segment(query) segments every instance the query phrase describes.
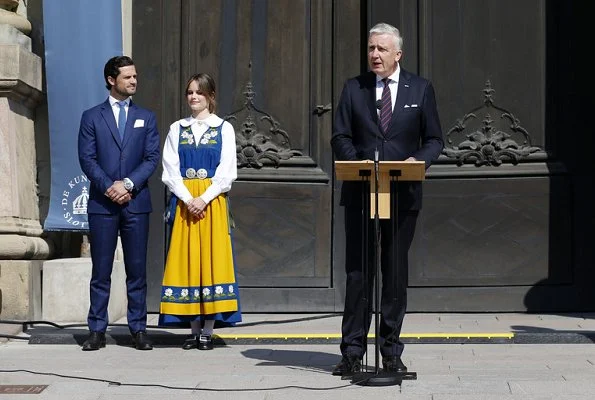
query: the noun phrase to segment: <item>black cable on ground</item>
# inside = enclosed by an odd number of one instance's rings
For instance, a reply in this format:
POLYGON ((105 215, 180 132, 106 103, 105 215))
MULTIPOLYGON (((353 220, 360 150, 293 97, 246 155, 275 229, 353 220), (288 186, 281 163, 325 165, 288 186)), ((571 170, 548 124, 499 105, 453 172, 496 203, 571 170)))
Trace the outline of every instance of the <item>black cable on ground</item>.
MULTIPOLYGON (((68 324, 62 325, 49 321, 40 320, 28 321, 0 320, 0 324, 17 324, 23 326, 23 331, 25 331, 28 325, 49 325, 58 329, 75 328, 86 328, 89 326, 85 323, 68 324)), ((338 314, 328 314, 327 314, 295 318, 287 320, 288 319, 277 321, 262 321, 247 323, 242 323, 238 326, 246 327, 260 325, 273 325, 291 323, 309 321, 334 317, 338 314)), ((124 324, 113 323, 107 325, 111 327, 128 327, 124 324)), ((147 325, 147 328, 163 328, 158 325, 147 325)), ((151 311, 146 314, 159 314, 159 312, 151 311)))
POLYGON ((0 334, 0 338, 11 339, 29 340, 30 338, 28 337, 12 335, 0 334))
MULTIPOLYGON (((27 331, 27 326, 32 325, 48 325, 54 327, 58 329, 79 328, 86 328, 89 326, 85 323, 66 324, 62 325, 49 321, 40 320, 26 321, 0 320, 0 324, 4 324, 23 325, 23 331, 27 331)), ((127 327, 127 324, 117 323, 108 324, 109 327, 127 327)), ((148 328, 157 328, 160 326, 154 325, 147 325, 148 328)))
POLYGON ((76 327, 87 327, 87 324, 72 324, 62 325, 49 321, 40 320, 26 321, 2 320, 0 320, 0 324, 5 324, 22 325, 24 331, 26 330, 28 325, 49 325, 56 328, 61 329, 76 327))
POLYGON ((157 384, 124 383, 117 381, 112 381, 104 379, 61 374, 27 370, 23 369, 7 370, 0 369, 0 373, 17 373, 22 372, 36 375, 53 376, 62 378, 100 382, 104 382, 110 385, 115 386, 142 387, 150 387, 170 389, 174 390, 195 391, 218 392, 242 392, 265 391, 272 391, 288 389, 297 389, 317 391, 322 391, 340 389, 359 384, 360 382, 353 382, 344 385, 329 387, 322 387, 318 388, 294 385, 281 386, 277 387, 265 388, 234 389, 222 388, 208 388, 186 387, 157 384))

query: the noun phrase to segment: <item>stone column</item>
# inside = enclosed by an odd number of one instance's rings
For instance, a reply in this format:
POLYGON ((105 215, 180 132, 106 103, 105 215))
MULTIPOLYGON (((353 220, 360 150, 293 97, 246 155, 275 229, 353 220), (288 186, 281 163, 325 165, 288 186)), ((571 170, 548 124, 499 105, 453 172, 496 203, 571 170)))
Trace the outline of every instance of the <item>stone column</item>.
POLYGON ((39 214, 34 126, 36 106, 43 100, 42 85, 42 63, 40 58, 31 52, 31 25, 27 18, 25 2, 16 0, 0 0, 0 319, 35 319, 41 315, 41 260, 48 258, 51 252, 50 243, 41 237, 43 231, 40 223, 39 214))

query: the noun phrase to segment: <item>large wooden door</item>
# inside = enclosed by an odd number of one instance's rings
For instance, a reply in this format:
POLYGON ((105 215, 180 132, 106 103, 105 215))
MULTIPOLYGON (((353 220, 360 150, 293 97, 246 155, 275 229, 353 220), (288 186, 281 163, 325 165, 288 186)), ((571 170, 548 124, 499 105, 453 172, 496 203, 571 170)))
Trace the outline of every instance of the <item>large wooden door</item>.
MULTIPOLYGON (((234 250, 243 311, 278 312, 335 311, 335 298, 332 280, 331 247, 332 155, 330 149, 332 87, 332 3, 324 0, 186 1, 155 1, 134 2, 133 57, 139 69, 139 93, 136 100, 158 111, 163 138, 170 123, 188 113, 183 94, 187 78, 196 72, 207 72, 215 78, 217 85, 217 113, 235 126, 239 174, 230 194, 232 210, 236 227, 233 231, 234 250)), ((151 237, 150 290, 149 309, 156 309, 164 256, 164 231, 159 215, 163 208, 164 194, 158 171, 152 182, 155 206, 151 237)))
POLYGON ((595 303, 591 283, 593 278, 592 257, 584 253, 585 238, 593 237, 592 228, 587 228, 592 209, 581 204, 593 191, 586 169, 583 146, 593 136, 582 129, 572 129, 570 123, 584 108, 573 92, 574 88, 582 87, 572 69, 572 62, 579 54, 566 45, 583 39, 568 32, 576 31, 572 20, 582 12, 572 4, 535 0, 519 2, 510 0, 369 0, 370 25, 383 20, 401 28, 404 39, 402 67, 433 80, 445 141, 445 148, 437 163, 430 168, 424 186, 423 206, 410 254, 408 311, 555 311, 592 309, 595 303))
MULTIPOLYGON (((447 144, 438 162, 430 168, 424 186, 424 202, 410 254, 408 311, 538 311, 591 309, 595 303, 593 282, 593 206, 593 178, 590 152, 592 140, 584 104, 589 90, 582 90, 582 76, 575 73, 576 66, 583 65, 584 46, 567 44, 586 43, 574 21, 586 13, 573 2, 490 0, 146 0, 133 2, 133 55, 139 71, 139 91, 134 100, 156 111, 163 138, 170 123, 187 114, 182 93, 188 75, 202 70, 214 75, 218 85, 219 114, 236 125, 240 173, 231 193, 236 225, 234 240, 243 310, 281 312, 342 311, 343 304, 345 245, 343 215, 334 192, 340 185, 332 180, 332 156, 329 144, 333 112, 344 81, 366 70, 367 29, 379 21, 396 25, 404 36, 403 68, 432 80, 447 144)), ((165 232, 161 216, 165 195, 158 171, 151 182, 155 207, 150 235, 149 309, 156 310, 165 252, 165 232)))

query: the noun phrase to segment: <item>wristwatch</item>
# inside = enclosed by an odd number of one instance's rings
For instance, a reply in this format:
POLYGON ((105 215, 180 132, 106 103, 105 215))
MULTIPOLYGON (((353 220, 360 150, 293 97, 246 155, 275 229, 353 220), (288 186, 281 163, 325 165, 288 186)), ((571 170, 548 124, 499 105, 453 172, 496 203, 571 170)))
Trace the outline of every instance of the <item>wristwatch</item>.
POLYGON ((134 187, 134 183, 127 177, 123 179, 124 188, 128 191, 130 192, 134 187))

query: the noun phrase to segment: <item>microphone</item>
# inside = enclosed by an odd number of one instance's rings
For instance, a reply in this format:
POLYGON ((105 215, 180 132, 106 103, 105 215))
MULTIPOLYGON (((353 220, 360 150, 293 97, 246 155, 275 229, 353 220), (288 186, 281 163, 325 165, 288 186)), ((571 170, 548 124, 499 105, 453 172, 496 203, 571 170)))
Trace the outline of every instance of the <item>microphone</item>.
MULTIPOLYGON (((375 156, 375 160, 374 160, 377 164, 379 156, 378 143, 376 143, 375 156)), ((382 108, 382 100, 380 99, 379 98, 376 102, 376 108, 380 111, 382 108)), ((380 120, 379 123, 379 128, 381 131, 380 124, 380 120)))

